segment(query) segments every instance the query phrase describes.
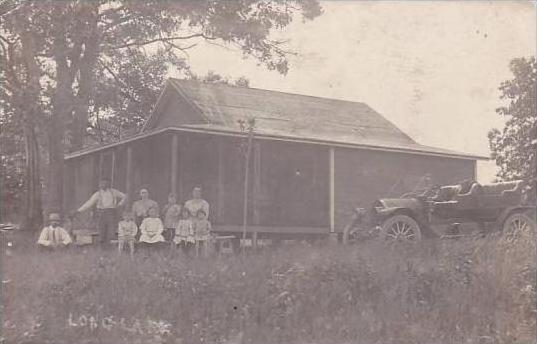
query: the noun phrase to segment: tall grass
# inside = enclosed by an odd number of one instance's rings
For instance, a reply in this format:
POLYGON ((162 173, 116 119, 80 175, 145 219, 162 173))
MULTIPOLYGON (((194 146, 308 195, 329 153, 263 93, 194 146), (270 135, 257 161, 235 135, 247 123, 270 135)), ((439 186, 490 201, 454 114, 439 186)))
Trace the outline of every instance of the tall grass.
POLYGON ((419 245, 390 248, 372 242, 354 247, 289 245, 243 256, 225 256, 207 259, 190 259, 179 254, 155 253, 146 258, 140 253, 132 261, 125 256, 118 258, 115 251, 90 248, 45 254, 26 248, 3 258, 3 336, 8 343, 360 343, 536 343, 536 273, 537 263, 535 237, 509 244, 495 238, 476 240, 426 241, 419 245))

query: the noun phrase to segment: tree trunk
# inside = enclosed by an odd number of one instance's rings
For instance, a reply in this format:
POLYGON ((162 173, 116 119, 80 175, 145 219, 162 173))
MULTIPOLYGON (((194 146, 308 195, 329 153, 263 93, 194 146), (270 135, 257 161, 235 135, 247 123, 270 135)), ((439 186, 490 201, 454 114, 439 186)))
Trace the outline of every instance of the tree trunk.
POLYGON ((22 112, 23 122, 23 129, 25 144, 26 174, 25 178, 26 186, 24 201, 23 221, 22 228, 33 230, 39 230, 43 223, 42 185, 41 182, 41 160, 37 134, 36 130, 39 119, 42 115, 41 107, 39 102, 40 74, 36 59, 36 51, 34 39, 31 31, 25 31, 21 36, 21 41, 23 61, 27 72, 26 77, 26 82, 27 86, 22 90, 20 100, 22 104, 26 104, 26 109, 22 112))
POLYGON ((73 112, 74 107, 73 86, 76 71, 70 68, 77 63, 73 60, 68 64, 67 55, 71 52, 67 42, 66 34, 63 30, 59 30, 55 35, 53 44, 56 75, 56 88, 51 100, 51 114, 47 124, 48 152, 49 164, 47 188, 47 199, 46 208, 47 212, 62 212, 63 204, 64 145, 64 140, 66 137, 66 129, 73 112))
POLYGON ((72 112, 73 107, 72 102, 71 83, 67 80, 60 78, 64 74, 68 73, 62 72, 58 68, 58 84, 55 95, 52 100, 52 114, 48 122, 47 130, 48 146, 48 170, 47 195, 46 212, 62 212, 63 204, 63 185, 64 163, 64 142, 67 121, 72 112))
POLYGON ((98 60, 99 46, 99 33, 97 25, 98 4, 85 4, 92 15, 89 20, 88 29, 91 33, 84 45, 84 53, 81 59, 78 82, 78 89, 74 111, 73 121, 71 131, 71 139, 68 147, 69 151, 79 150, 83 148, 86 135, 86 131, 88 124, 90 101, 93 97, 94 89, 94 70, 98 60))
POLYGON ((42 227, 43 221, 42 210, 42 192, 40 166, 41 161, 39 147, 36 134, 33 126, 25 125, 24 132, 26 163, 26 176, 25 174, 26 190, 24 200, 24 210, 22 228, 25 229, 37 230, 42 227))
POLYGON ((48 133, 48 145, 49 165, 47 189, 47 212, 62 212, 63 200, 63 173, 64 167, 63 137, 63 133, 58 127, 58 125, 51 124, 48 133))

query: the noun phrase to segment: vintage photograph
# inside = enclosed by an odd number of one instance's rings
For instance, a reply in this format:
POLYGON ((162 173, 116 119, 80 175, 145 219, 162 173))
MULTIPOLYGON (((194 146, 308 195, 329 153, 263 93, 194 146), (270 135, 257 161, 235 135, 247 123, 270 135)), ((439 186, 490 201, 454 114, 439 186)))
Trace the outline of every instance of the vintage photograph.
POLYGON ((537 344, 537 2, 528 1, 145 0, 0 0, 0 147, 1 151, 0 226, 1 263, 0 344, 537 344))

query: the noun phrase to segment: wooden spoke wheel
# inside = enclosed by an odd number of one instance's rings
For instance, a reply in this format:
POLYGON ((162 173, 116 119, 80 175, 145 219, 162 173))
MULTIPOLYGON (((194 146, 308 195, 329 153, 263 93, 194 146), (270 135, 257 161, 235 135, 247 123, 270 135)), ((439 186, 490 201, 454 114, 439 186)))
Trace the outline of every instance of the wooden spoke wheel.
POLYGON ((399 242, 416 242, 421 240, 421 232, 419 224, 412 218, 406 215, 399 214, 390 217, 383 222, 381 226, 382 230, 380 236, 383 241, 394 243, 399 242))
POLYGON ((508 216, 503 225, 503 237, 508 241, 513 241, 520 237, 524 235, 535 235, 537 226, 536 221, 526 214, 521 212, 517 212, 508 216))

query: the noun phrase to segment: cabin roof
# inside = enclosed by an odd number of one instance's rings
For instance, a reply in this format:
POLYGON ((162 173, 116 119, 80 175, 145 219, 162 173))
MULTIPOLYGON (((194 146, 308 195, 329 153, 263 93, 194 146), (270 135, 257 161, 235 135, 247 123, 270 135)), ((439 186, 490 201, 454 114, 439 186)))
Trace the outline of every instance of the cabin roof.
MULTIPOLYGON (((316 97, 222 84, 213 84, 169 78, 165 89, 140 134, 128 140, 147 136, 166 128, 187 131, 196 131, 217 134, 242 135, 238 121, 255 117, 255 136, 292 141, 319 143, 329 145, 397 151, 413 153, 447 156, 470 159, 487 159, 486 157, 420 145, 380 114, 364 103, 316 97), (165 104, 169 99, 177 97, 187 102, 199 119, 194 123, 180 121, 182 109, 166 109, 165 104), (173 118, 177 118, 177 123, 168 120, 165 125, 158 122, 162 116, 169 116, 169 111, 177 111, 173 118)), ((83 151, 70 154, 69 158, 87 153, 83 151)), ((98 147, 86 151, 102 149, 98 147)))
MULTIPOLYGON (((245 120, 251 117, 255 118, 255 133, 318 140, 335 141, 343 143, 366 145, 413 145, 415 141, 378 113, 364 103, 316 97, 222 84, 211 84, 170 78, 169 85, 177 92, 176 94, 185 98, 197 111, 201 118, 204 126, 240 132, 238 120, 245 120)), ((148 131, 158 127, 158 118, 163 113, 155 112, 148 121, 143 131, 148 131)))

